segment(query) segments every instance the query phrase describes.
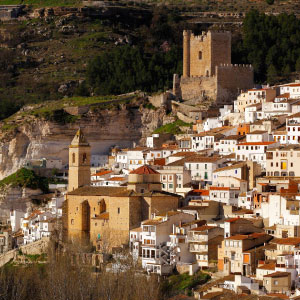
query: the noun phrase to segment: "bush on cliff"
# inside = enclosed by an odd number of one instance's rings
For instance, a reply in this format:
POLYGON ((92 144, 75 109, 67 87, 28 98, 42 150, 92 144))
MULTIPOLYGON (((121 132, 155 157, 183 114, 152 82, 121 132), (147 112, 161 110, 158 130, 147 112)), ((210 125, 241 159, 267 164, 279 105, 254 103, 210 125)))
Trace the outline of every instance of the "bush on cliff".
POLYGON ((39 176, 32 170, 30 170, 26 168, 21 168, 16 172, 8 176, 2 180, 0 182, 0 187, 10 185, 16 187, 25 187, 33 189, 40 189, 44 192, 48 192, 48 182, 47 178, 39 176))
POLYGON ((166 124, 158 128, 153 132, 156 133, 165 133, 178 134, 182 133, 182 130, 179 128, 182 127, 189 127, 192 125, 188 123, 186 123, 183 121, 178 119, 172 123, 166 124))

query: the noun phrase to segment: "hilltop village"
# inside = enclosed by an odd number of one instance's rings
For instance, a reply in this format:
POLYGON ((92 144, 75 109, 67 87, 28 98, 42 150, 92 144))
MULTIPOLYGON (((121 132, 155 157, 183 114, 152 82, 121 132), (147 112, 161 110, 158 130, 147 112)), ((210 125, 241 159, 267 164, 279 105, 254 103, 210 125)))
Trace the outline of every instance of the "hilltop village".
MULTIPOLYGON (((254 86, 252 65, 231 65, 231 34, 227 32, 208 31, 197 37, 191 31, 183 31, 183 76, 174 75, 173 89, 150 99, 151 105, 176 108, 178 118, 191 125, 183 127, 181 133, 155 133, 145 139, 145 143, 128 148, 114 147, 105 155, 94 155, 84 128, 79 129, 70 143, 68 169, 60 174, 65 180, 68 172, 68 184, 52 184, 52 194, 30 195, 33 199, 47 200, 44 206, 34 210, 12 209, 5 228, 0 235, 0 248, 2 253, 45 241, 60 229, 62 241, 71 241, 76 244, 91 244, 94 250, 88 255, 91 264, 98 266, 106 261, 105 254, 126 250, 147 274, 169 275, 175 272, 193 274, 200 270, 208 272, 213 277, 209 286, 194 289, 192 296, 185 299, 220 299, 225 291, 242 296, 252 295, 272 297, 283 299, 299 299, 300 293, 300 81, 274 86, 254 86), (199 108, 209 100, 213 105, 212 109, 206 110, 199 108)), ((49 168, 65 170, 60 159, 44 159, 49 168)))

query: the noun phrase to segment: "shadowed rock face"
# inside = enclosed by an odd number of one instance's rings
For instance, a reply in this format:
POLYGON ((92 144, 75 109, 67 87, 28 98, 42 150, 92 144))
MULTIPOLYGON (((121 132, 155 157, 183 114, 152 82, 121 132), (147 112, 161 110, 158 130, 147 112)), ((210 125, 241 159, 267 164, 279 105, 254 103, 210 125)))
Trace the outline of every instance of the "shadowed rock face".
POLYGON ((25 117, 21 119, 16 115, 17 128, 10 132, 0 131, 1 136, 0 141, 0 179, 6 177, 19 169, 27 160, 43 158, 61 158, 66 164, 68 160, 68 146, 80 126, 92 148, 92 154, 107 154, 110 147, 117 145, 121 147, 125 147, 132 146, 133 142, 143 143, 146 136, 152 133, 155 129, 163 124, 163 120, 166 114, 164 107, 156 110, 147 109, 137 106, 132 107, 128 106, 123 106, 118 109, 103 110, 95 111, 90 110, 74 123, 62 124, 47 121, 30 116, 30 120, 25 117))

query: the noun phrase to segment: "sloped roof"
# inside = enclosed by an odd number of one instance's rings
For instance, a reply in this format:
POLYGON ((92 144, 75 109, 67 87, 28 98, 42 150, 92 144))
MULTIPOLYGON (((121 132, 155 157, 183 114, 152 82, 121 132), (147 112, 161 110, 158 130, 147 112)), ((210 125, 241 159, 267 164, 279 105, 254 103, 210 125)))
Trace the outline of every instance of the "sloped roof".
POLYGON ((88 196, 110 196, 127 190, 126 187, 120 187, 96 186, 85 186, 77 189, 68 193, 68 195, 88 196))
POLYGON ((274 278, 283 277, 289 276, 291 274, 288 272, 282 272, 278 271, 264 276, 265 277, 270 277, 274 278))
POLYGON ((90 146, 88 142, 87 142, 81 129, 79 128, 74 137, 71 143, 70 147, 74 147, 83 146, 89 147, 90 146))
POLYGON ((100 171, 92 175, 93 176, 101 176, 112 173, 112 171, 110 170, 100 170, 100 171))
POLYGON ((258 269, 265 270, 275 270, 276 264, 277 263, 267 263, 269 264, 265 264, 261 266, 257 267, 258 269))
POLYGON ((148 165, 144 165, 130 172, 130 174, 136 174, 140 175, 149 174, 160 174, 149 166, 148 165))
POLYGON ((300 244, 300 238, 296 237, 292 238, 294 237, 291 237, 287 238, 280 238, 275 240, 274 243, 278 244, 287 245, 295 245, 295 246, 299 244, 300 244))
POLYGON ((215 173, 228 170, 241 168, 245 166, 248 163, 244 162, 240 162, 242 163, 236 163, 229 166, 224 167, 216 169, 216 170, 212 172, 215 173))

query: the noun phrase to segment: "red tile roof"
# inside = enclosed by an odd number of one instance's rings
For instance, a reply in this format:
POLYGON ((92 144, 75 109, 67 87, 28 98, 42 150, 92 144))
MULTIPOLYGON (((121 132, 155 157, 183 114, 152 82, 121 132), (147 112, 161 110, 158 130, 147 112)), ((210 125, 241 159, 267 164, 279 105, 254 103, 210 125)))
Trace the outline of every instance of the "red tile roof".
POLYGON ((227 220, 224 221, 226 222, 232 223, 240 219, 239 217, 237 218, 231 218, 227 220))
POLYGON ((271 278, 284 277, 288 276, 291 274, 288 272, 282 272, 278 271, 264 276, 265 277, 273 277, 271 278))
POLYGON ((195 193, 200 193, 202 197, 203 196, 209 196, 209 190, 201 189, 195 189, 191 191, 195 193))
POLYGON ((112 177, 107 180, 108 181, 121 181, 125 180, 125 177, 112 177))
POLYGON ((269 145, 277 142, 272 141, 270 142, 247 142, 238 144, 238 146, 243 145, 241 146, 246 145, 269 145))
POLYGON ((101 176, 112 173, 112 171, 106 170, 102 170, 92 175, 93 176, 101 176))
POLYGON ((230 190, 230 187, 220 187, 212 186, 208 189, 213 190, 230 190))
POLYGON ((143 165, 145 166, 142 166, 130 172, 130 174, 136 174, 140 175, 147 174, 161 174, 159 173, 147 165, 143 165))
POLYGON ((277 244, 288 245, 295 245, 295 246, 299 244, 300 244, 300 238, 294 237, 295 238, 291 237, 290 238, 286 238, 276 239, 277 240, 273 242, 277 244))
MULTIPOLYGON (((284 86, 293 87, 300 87, 300 84, 299 83, 295 83, 293 84, 286 85, 284 86)), ((283 85, 282 87, 284 87, 283 85)))
POLYGON ((156 165, 165 166, 166 164, 166 159, 164 158, 160 158, 158 159, 154 159, 154 163, 152 164, 156 165))
POLYGON ((258 267, 258 269, 267 270, 275 270, 276 264, 277 263, 267 263, 269 264, 265 264, 263 265, 258 267))

